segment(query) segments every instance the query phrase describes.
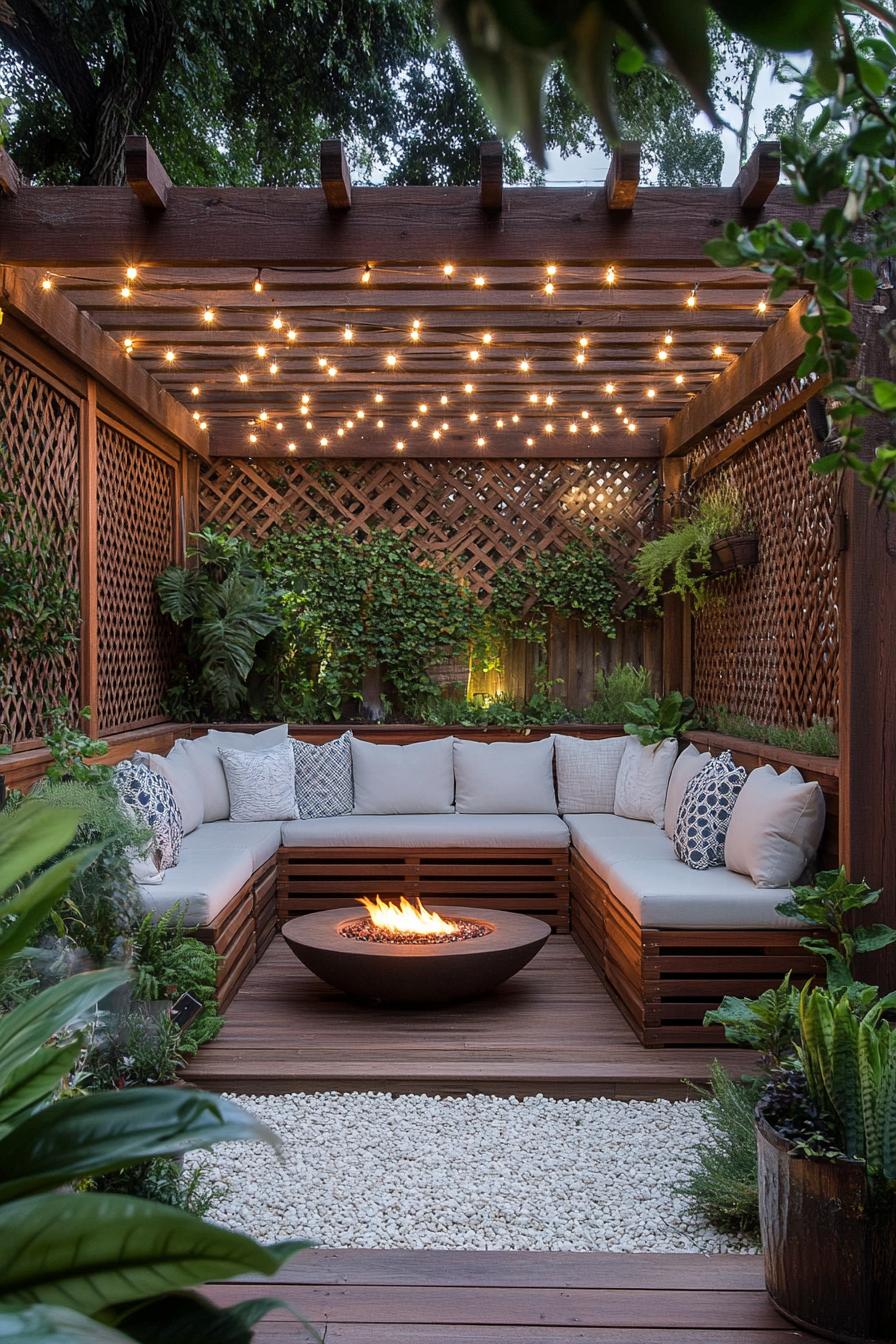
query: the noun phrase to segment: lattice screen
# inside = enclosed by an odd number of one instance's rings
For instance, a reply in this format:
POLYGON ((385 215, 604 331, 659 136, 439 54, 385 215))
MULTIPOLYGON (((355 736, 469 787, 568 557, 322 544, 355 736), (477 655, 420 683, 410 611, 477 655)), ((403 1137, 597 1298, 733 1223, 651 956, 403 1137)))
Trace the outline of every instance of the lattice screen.
MULTIPOLYGON (((835 477, 811 475, 808 469, 817 448, 806 410, 799 411, 698 482, 697 491, 718 480, 732 481, 739 490, 760 539, 760 564, 716 581, 723 603, 708 607, 695 621, 695 693, 701 707, 721 706, 764 722, 785 726, 807 726, 814 716, 838 721, 839 619, 837 600, 837 487, 835 477)), ((700 445, 694 457, 702 459, 726 441, 726 427, 700 445)))
POLYGON ((621 566, 653 528, 657 490, 655 463, 639 459, 579 461, 460 460, 456 461, 379 460, 312 463, 267 459, 203 463, 200 485, 200 517, 203 524, 229 525, 242 534, 262 539, 276 526, 301 527, 318 520, 345 525, 353 535, 364 535, 380 524, 412 535, 421 552, 447 556, 480 596, 489 595, 497 568, 530 552, 562 547, 585 526, 593 526, 621 566))
MULTIPOLYGON (((72 588, 78 588, 79 446, 79 413, 77 405, 9 356, 0 353, 0 402, 5 420, 0 448, 0 490, 12 492, 25 512, 21 526, 14 526, 13 544, 27 550, 35 529, 53 528, 68 556, 68 578, 72 588)), ((15 629, 10 632, 13 654, 0 673, 0 740, 26 744, 42 737, 47 725, 45 711, 66 697, 74 707, 79 697, 78 642, 72 642, 67 653, 57 658, 25 661, 14 651, 15 629)), ((12 509, 3 524, 5 531, 13 514, 12 509)))
POLYGON ((176 481, 174 468, 100 419, 97 429, 98 493, 98 667, 99 701, 96 723, 102 733, 140 724, 160 716, 160 698, 167 688, 175 644, 171 624, 161 616, 153 584, 157 574, 175 558, 176 481))

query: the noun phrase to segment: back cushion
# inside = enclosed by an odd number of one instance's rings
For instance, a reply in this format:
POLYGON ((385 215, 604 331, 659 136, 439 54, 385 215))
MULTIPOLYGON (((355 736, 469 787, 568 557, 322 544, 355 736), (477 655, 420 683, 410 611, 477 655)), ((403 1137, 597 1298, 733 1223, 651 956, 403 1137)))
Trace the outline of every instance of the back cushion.
POLYGON ((351 754, 354 785, 354 815, 431 814, 454 812, 454 780, 451 737, 420 742, 402 746, 372 743, 351 737, 351 754))
POLYGON ((190 763, 199 781, 203 800, 203 822, 227 820, 230 815, 230 801, 224 769, 218 752, 221 747, 243 751, 262 751, 287 740, 287 725, 283 723, 256 733, 246 733, 212 730, 205 736, 185 743, 185 749, 190 763))
POLYGON ((626 736, 594 740, 588 740, 562 734, 554 734, 554 746, 559 810, 561 814, 613 813, 617 774, 627 740, 626 736))
POLYGON ((457 812, 473 814, 557 814, 557 804, 553 780, 554 741, 550 737, 530 743, 486 743, 454 739, 454 764, 457 812))
POLYGON ((353 806, 353 787, 351 745, 352 732, 346 731, 337 738, 319 745, 299 739, 292 739, 291 744, 294 755, 295 777, 295 793, 300 816, 304 819, 318 818, 351 814, 353 806))
POLYGON ((200 780, 194 769, 184 740, 177 740, 166 757, 153 753, 135 752, 133 759, 164 777, 170 785, 182 817, 184 835, 189 834, 197 829, 204 819, 203 795, 200 780))
POLYGON ((634 736, 630 736, 625 746, 617 777, 614 811, 616 815, 638 820, 648 820, 663 827, 667 786, 678 753, 677 739, 669 738, 657 744, 644 746, 634 736))
POLYGON ((786 888, 799 880, 806 866, 814 857, 821 839, 825 817, 824 797, 817 782, 805 782, 799 771, 791 766, 779 775, 771 765, 763 765, 749 774, 735 804, 725 841, 725 865, 731 870, 749 876, 758 888, 786 888))
POLYGON ((678 757, 673 767, 669 780, 666 797, 663 828, 670 839, 674 835, 678 816, 685 790, 691 779, 702 770, 712 758, 709 752, 700 753, 694 745, 690 743, 678 757))

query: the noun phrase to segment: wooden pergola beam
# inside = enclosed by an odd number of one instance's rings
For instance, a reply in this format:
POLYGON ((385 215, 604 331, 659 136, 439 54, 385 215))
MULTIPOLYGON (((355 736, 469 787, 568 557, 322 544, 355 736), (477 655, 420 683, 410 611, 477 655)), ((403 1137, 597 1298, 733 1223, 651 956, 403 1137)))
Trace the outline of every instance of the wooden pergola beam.
MULTIPOLYGON (((374 294, 377 266, 429 265, 435 268, 448 259, 465 267, 531 265, 533 258, 549 257, 559 265, 613 263, 618 266, 710 268, 704 247, 732 214, 731 189, 641 188, 636 211, 607 210, 604 190, 573 188, 517 188, 511 210, 503 211, 500 229, 482 211, 478 187, 356 188, 352 194, 355 209, 342 211, 338 229, 322 193, 316 189, 171 187, 166 210, 147 212, 128 187, 21 187, 16 196, 0 201, 0 264, 58 268, 113 264, 124 257, 146 266, 222 268, 359 267, 372 262, 374 294)), ((779 187, 768 200, 783 225, 801 217, 812 223, 823 211, 796 203, 789 189, 779 187)))
POLYGON ((169 192, 173 184, 146 136, 142 135, 127 135, 124 153, 126 179, 129 187, 143 206, 151 210, 166 210, 169 192))
POLYGON ((0 301, 5 308, 85 371, 116 392, 155 425, 200 456, 209 457, 208 437, 192 418, 190 412, 141 367, 122 353, 116 343, 55 289, 43 289, 36 277, 5 266, 0 269, 0 301))
POLYGON ((807 337, 800 321, 808 310, 809 300, 807 296, 796 304, 737 358, 702 392, 697 395, 668 422, 663 433, 663 456, 683 454, 714 426, 749 405, 775 384, 791 374, 802 359, 807 337))
POLYGON ((368 442, 339 440, 329 430, 330 444, 325 448, 319 447, 318 435, 258 433, 258 444, 248 444, 245 426, 237 432, 228 427, 215 430, 210 457, 268 457, 306 459, 419 459, 561 459, 565 460, 636 459, 658 459, 660 454, 659 435, 654 431, 631 435, 615 432, 575 438, 558 434, 548 442, 542 437, 531 448, 525 444, 523 436, 488 432, 486 447, 471 446, 470 434, 446 435, 438 442, 424 441, 410 431, 382 434, 368 442), (407 446, 400 453, 394 449, 395 437, 402 437, 407 446), (291 453, 285 444, 292 438, 298 443, 297 451, 291 453))
POLYGON ((482 209, 487 212, 496 213, 501 211, 503 206, 503 146, 500 140, 484 141, 480 146, 480 200, 482 209))
POLYGON ((641 144, 637 141, 622 141, 612 151, 605 184, 606 204, 609 211, 631 211, 634 207, 640 179, 641 144))
POLYGON ((764 206, 773 190, 777 187, 780 179, 781 155, 780 140, 759 141, 750 156, 741 168, 732 188, 732 196, 737 206, 743 210, 757 210, 764 206))
POLYGON ((0 146, 0 194, 4 197, 15 197, 18 193, 19 189, 22 184, 22 176, 17 166, 7 151, 0 146))
POLYGON ((328 209, 335 211, 348 211, 352 204, 352 186, 349 168, 341 139, 326 139, 321 142, 320 151, 320 177, 328 209))

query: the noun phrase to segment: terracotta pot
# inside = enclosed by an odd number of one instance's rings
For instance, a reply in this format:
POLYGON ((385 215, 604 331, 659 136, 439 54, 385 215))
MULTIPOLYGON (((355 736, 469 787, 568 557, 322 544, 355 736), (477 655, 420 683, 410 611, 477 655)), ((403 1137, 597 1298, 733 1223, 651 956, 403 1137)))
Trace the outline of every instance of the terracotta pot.
POLYGON ((721 575, 737 569, 754 566, 758 561, 759 539, 754 535, 741 535, 718 538, 711 543, 710 574, 721 575))
POLYGON ((885 1344, 896 1339, 896 1197, 877 1194, 868 1187, 863 1164, 852 1160, 830 1161, 795 1156, 789 1143, 759 1115, 757 1121, 759 1205, 767 1292, 778 1311, 796 1325, 842 1344, 885 1344))

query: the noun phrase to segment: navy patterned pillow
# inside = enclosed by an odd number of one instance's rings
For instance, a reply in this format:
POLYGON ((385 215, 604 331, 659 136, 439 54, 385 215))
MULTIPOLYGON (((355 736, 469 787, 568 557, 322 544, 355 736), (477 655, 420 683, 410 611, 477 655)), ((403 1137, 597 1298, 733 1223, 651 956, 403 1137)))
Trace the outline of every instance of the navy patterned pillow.
POLYGON ((182 816, 170 784, 163 776, 132 760, 125 760, 114 768, 112 779, 124 807, 132 813, 140 823, 152 830, 154 837, 159 869, 164 870, 175 867, 179 859, 184 832, 182 816))
POLYGON ((339 737, 321 746, 297 739, 291 739, 295 761, 295 780, 296 798, 300 817, 306 819, 352 814, 354 803, 351 746, 351 732, 345 732, 339 737))
POLYGON ((674 831, 673 844, 676 857, 692 869, 699 870, 724 866, 724 843, 734 805, 746 779, 746 769, 735 765, 728 750, 708 762, 689 782, 685 788, 674 831))

